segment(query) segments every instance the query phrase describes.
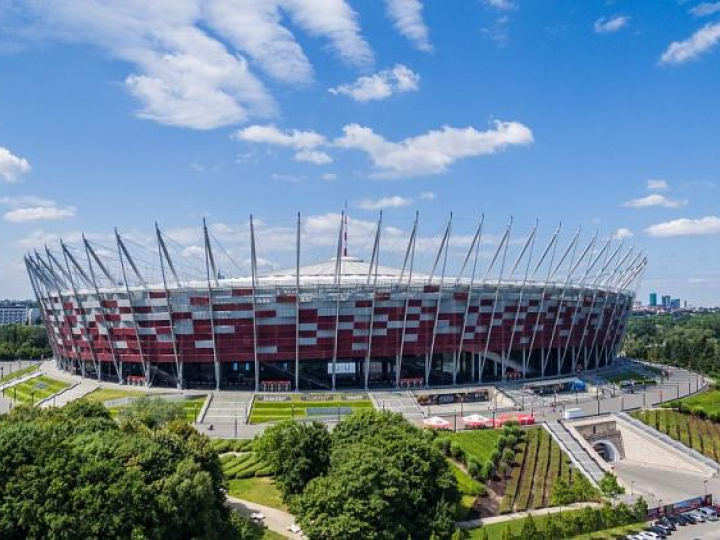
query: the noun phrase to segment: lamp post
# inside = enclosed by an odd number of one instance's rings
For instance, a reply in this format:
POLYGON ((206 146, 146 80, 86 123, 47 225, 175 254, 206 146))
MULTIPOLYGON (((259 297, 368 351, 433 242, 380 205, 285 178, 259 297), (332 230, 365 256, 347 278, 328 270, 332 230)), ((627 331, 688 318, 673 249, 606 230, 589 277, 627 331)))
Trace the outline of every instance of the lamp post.
POLYGON ((703 479, 704 489, 704 494, 706 498, 708 494, 707 491, 707 487, 708 481, 706 478, 704 481, 703 479))

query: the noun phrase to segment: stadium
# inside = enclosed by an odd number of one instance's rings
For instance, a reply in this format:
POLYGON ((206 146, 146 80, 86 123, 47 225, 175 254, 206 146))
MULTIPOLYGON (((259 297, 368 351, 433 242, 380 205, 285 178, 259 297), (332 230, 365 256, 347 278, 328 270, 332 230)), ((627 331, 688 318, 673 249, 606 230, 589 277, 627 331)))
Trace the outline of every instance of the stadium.
POLYGON ((518 241, 511 241, 509 224, 486 258, 479 258, 484 218, 479 223, 466 250, 453 267, 460 268, 451 276, 451 218, 432 257, 433 264, 419 272, 416 256, 417 216, 397 267, 380 265, 382 216, 378 222, 368 261, 347 255, 347 216, 339 220, 333 258, 311 264, 302 264, 300 215, 298 218, 294 267, 262 273, 258 271, 255 229, 250 218, 250 275, 229 278, 216 268, 216 251, 206 224, 201 230, 205 276, 191 281, 181 277, 164 233, 156 226, 155 253, 162 278, 151 281, 132 254, 128 241, 115 231, 116 250, 101 249, 83 236, 81 248, 70 248, 61 241, 59 250, 28 253, 24 259, 58 366, 75 374, 107 381, 163 387, 262 390, 332 390, 348 388, 411 388, 477 384, 493 381, 554 377, 610 365, 615 357, 647 258, 611 238, 581 241, 578 233, 561 240, 559 228, 540 246, 536 226, 518 241), (510 244, 517 247, 517 256, 507 256, 510 244))

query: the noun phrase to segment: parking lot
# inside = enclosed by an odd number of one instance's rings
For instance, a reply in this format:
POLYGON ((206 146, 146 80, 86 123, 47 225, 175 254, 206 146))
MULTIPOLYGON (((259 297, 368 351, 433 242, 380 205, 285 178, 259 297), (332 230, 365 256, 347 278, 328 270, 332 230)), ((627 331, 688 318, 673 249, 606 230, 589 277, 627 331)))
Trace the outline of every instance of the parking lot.
POLYGON ((708 540, 713 539, 720 540, 720 521, 716 522, 708 522, 679 527, 668 538, 675 540, 693 540, 697 539, 708 540))

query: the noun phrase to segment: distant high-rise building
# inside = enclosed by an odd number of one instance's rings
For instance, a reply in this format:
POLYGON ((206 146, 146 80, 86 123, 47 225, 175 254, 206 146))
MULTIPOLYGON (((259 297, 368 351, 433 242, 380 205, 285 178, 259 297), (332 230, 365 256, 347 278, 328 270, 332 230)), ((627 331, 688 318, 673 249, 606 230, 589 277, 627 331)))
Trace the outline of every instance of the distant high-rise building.
POLYGON ((670 300, 670 309, 673 310, 679 310, 681 306, 681 300, 678 298, 674 298, 670 300))
POLYGON ((651 292, 649 296, 649 305, 652 307, 656 307, 657 305, 657 293, 655 292, 651 292))
POLYGON ((662 295, 661 300, 661 304, 664 309, 670 309, 671 297, 670 295, 662 295))

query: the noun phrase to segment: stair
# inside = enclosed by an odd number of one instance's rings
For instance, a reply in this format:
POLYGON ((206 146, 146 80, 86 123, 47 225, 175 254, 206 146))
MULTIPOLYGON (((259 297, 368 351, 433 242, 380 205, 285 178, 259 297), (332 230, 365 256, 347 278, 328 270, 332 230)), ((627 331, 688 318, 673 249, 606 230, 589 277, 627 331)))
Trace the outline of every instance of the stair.
POLYGON ((571 461, 580 472, 582 472, 596 487, 605 473, 594 457, 580 444, 564 425, 557 421, 547 421, 544 426, 553 438, 567 454, 571 461))

